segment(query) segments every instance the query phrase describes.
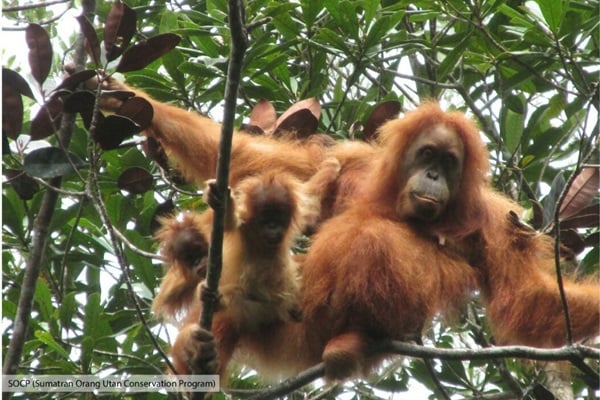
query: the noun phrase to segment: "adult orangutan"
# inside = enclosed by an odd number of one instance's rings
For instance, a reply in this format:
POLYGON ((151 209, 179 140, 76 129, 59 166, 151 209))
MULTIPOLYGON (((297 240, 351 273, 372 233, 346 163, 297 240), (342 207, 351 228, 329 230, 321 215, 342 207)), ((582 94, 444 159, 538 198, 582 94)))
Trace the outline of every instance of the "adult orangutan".
MULTIPOLYGON (((460 112, 443 112, 436 103, 426 103, 403 118, 385 124, 380 131, 382 143, 361 196, 347 210, 325 222, 314 238, 302 270, 304 324, 309 328, 319 326, 317 347, 322 346, 327 375, 334 378, 345 378, 369 366, 369 346, 375 340, 383 338, 399 339, 410 334, 417 334, 435 313, 450 310, 476 283, 482 292, 497 342, 541 346, 559 346, 565 343, 567 329, 554 273, 554 253, 551 238, 542 234, 519 234, 510 218, 511 211, 521 212, 520 207, 493 191, 488 182, 488 156, 475 125, 460 112), (451 254, 457 255, 471 266, 456 262, 451 254), (420 260, 413 257, 425 251, 420 260)), ((598 334, 600 323, 600 291, 597 284, 565 280, 565 287, 575 341, 598 334)))

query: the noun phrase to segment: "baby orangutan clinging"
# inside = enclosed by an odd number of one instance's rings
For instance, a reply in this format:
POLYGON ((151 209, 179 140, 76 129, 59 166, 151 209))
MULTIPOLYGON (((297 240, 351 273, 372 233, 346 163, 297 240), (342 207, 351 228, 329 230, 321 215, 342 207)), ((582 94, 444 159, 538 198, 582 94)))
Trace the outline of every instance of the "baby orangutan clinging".
MULTIPOLYGON (((328 159, 322 163, 317 173, 307 182, 303 183, 288 175, 279 173, 266 173, 244 179, 235 187, 227 208, 223 249, 223 269, 219 285, 220 305, 214 316, 212 330, 215 337, 218 356, 218 371, 225 380, 224 372, 240 340, 249 335, 257 335, 277 324, 298 321, 301 316, 299 309, 299 275, 298 268, 291 251, 294 239, 307 225, 312 225, 320 213, 321 198, 339 173, 339 163, 334 159, 328 159)), ((201 307, 200 297, 193 294, 201 288, 193 288, 184 280, 178 285, 169 285, 168 289, 175 293, 186 292, 186 296, 172 296, 167 293, 159 293, 160 306, 154 308, 168 312, 181 309, 181 304, 168 304, 165 300, 194 299, 172 350, 173 362, 178 373, 209 372, 213 367, 210 361, 210 346, 204 346, 207 340, 198 324, 201 307)), ((212 220, 212 210, 200 216, 185 215, 181 222, 167 223, 159 236, 161 240, 179 241, 187 243, 195 248, 180 248, 178 252, 169 253, 171 265, 186 265, 186 256, 196 250, 202 252, 203 246, 195 246, 208 237, 203 233, 212 220), (189 232, 195 232, 196 236, 192 241, 189 232), (195 224, 184 228, 181 223, 195 224)), ((209 204, 219 201, 214 195, 213 183, 209 183, 206 196, 209 204)), ((169 275, 184 276, 180 272, 168 270, 163 280, 162 291, 165 282, 171 282, 177 279, 169 275)), ((163 242, 163 248, 172 248, 163 242)))
POLYGON ((205 278, 206 272, 212 215, 208 212, 201 215, 193 212, 186 212, 176 217, 161 219, 161 228, 157 231, 155 238, 160 244, 160 252, 163 257, 166 270, 158 293, 153 302, 152 309, 155 315, 161 319, 170 320, 176 320, 178 316, 185 316, 191 304, 195 299, 196 286, 205 278))

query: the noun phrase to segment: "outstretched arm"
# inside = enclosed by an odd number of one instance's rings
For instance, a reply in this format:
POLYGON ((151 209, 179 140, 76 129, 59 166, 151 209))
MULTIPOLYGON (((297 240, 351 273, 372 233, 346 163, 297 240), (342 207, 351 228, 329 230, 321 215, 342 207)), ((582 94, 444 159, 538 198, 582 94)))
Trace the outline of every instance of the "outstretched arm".
POLYGON ((148 101, 153 109, 153 118, 150 126, 144 131, 144 135, 155 138, 165 150, 169 158, 182 173, 189 179, 195 180, 199 185, 203 185, 208 178, 213 177, 215 172, 221 126, 216 122, 195 112, 185 110, 175 106, 157 101, 141 90, 133 88, 113 78, 109 78, 105 83, 108 93, 102 97, 101 108, 108 111, 117 111, 127 100, 117 100, 109 91, 127 91, 148 101))
MULTIPOLYGON (((112 91, 129 91, 149 102, 153 108, 153 118, 151 124, 143 133, 147 136, 156 139, 164 149, 172 163, 189 179, 203 186, 206 180, 215 176, 221 129, 220 124, 193 111, 189 111, 152 99, 147 93, 110 78, 106 84, 106 89, 112 91)), ((242 179, 267 170, 273 170, 292 174, 302 180, 306 180, 315 173, 319 162, 323 160, 325 151, 324 146, 304 145, 297 141, 290 141, 261 136, 254 136, 241 132, 235 132, 233 139, 230 170, 230 182, 233 186, 242 179)), ((108 111, 116 111, 124 102, 107 93, 103 98, 101 107, 108 111)))

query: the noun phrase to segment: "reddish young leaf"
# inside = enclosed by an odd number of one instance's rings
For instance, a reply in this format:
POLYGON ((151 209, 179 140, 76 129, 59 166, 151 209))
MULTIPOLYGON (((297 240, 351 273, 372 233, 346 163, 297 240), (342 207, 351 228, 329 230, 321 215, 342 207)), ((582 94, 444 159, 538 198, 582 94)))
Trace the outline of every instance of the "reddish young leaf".
POLYGON ((153 116, 153 109, 151 104, 145 99, 141 97, 132 97, 123 103, 123 104, 118 111, 118 115, 121 115, 129 118, 133 121, 140 126, 141 130, 145 129, 151 124, 153 116))
POLYGON ((95 100, 94 94, 88 91, 79 91, 74 93, 73 93, 64 99, 64 111, 71 113, 80 113, 84 123, 84 126, 89 130, 91 123, 93 115, 95 100))
POLYGON ((34 100, 34 96, 30 87, 26 80, 17 72, 7 68, 2 68, 2 84, 11 86, 14 89, 19 93, 28 97, 34 100))
POLYGON ((99 144, 102 149, 107 150, 117 149, 121 143, 127 138, 132 136, 140 131, 140 127, 133 121, 127 117, 116 115, 110 115, 100 121, 93 136, 94 140, 99 144))
POLYGON ((575 215, 582 209, 587 206, 598 193, 600 185, 600 169, 595 167, 584 167, 574 180, 560 208, 560 218, 563 220, 575 215))
POLYGON ((365 124, 365 127, 363 133, 363 137, 368 141, 374 140, 377 136, 377 129, 382 125, 389 120, 396 118, 401 110, 401 105, 399 101, 391 100, 379 104, 374 108, 365 124))
POLYGON ((50 71, 52 60, 52 48, 48 34, 40 25, 34 24, 30 24, 26 29, 26 40, 29 50, 29 64, 33 76, 40 85, 41 86, 47 77, 50 71))
POLYGON ((47 137, 55 133, 59 129, 62 117, 63 106, 63 102, 58 96, 53 96, 47 103, 43 105, 33 120, 32 120, 29 134, 32 140, 39 140, 47 137))
POLYGON ((29 176, 24 173, 24 171, 17 170, 11 169, 7 169, 2 172, 8 178, 8 182, 13 188, 19 197, 23 200, 28 200, 32 199, 35 194, 39 191, 39 186, 37 182, 29 176))
POLYGON ((532 218, 530 222, 535 229, 537 230, 541 230, 543 226, 543 222, 544 214, 543 206, 537 201, 532 201, 532 208, 533 214, 532 218))
POLYGON ((23 104, 21 94, 13 87, 3 82, 2 87, 2 133, 15 140, 21 132, 22 128, 23 112, 23 104))
POLYGON ((139 167, 132 167, 125 170, 119 177, 117 183, 119 188, 133 194, 142 194, 152 189, 153 181, 153 177, 146 169, 139 167))
POLYGON ((600 219, 600 204, 596 203, 588 206, 581 209, 575 214, 561 220, 560 225, 561 229, 582 228, 591 228, 598 227, 598 222, 600 219))
POLYGON ((316 132, 318 125, 318 120, 312 111, 306 108, 297 111, 290 115, 281 122, 278 125, 273 135, 277 137, 291 135, 291 137, 299 139, 305 138, 316 132))
POLYGON ((141 69, 168 52, 172 49, 177 46, 181 39, 178 35, 167 33, 152 37, 145 41, 136 44, 126 49, 116 69, 119 72, 127 72, 141 69))
POLYGON ((265 134, 265 130, 264 132, 263 129, 258 126, 249 124, 242 124, 240 127, 240 131, 242 131, 251 135, 259 136, 265 134))
POLYGON ((67 89, 71 91, 75 90, 77 86, 81 83, 85 82, 92 78, 96 76, 96 72, 93 70, 83 70, 68 76, 53 90, 58 91, 62 89, 67 89))
POLYGON ((105 97, 110 97, 120 101, 126 101, 126 100, 135 96, 135 92, 122 90, 103 90, 102 92, 102 96, 105 97))
POLYGON ((112 61, 119 57, 128 46, 136 30, 137 17, 135 11, 119 1, 115 1, 106 19, 104 31, 104 44, 106 52, 107 61, 112 61))
POLYGON ((276 119, 277 121, 276 111, 273 105, 267 99, 262 99, 254 106, 250 115, 250 121, 248 125, 260 128, 264 132, 272 132, 275 127, 276 119))
POLYGON ((83 15, 79 15, 81 16, 76 17, 80 25, 81 31, 85 39, 84 47, 86 51, 90 57, 93 63, 97 66, 101 66, 101 58, 100 43, 96 32, 91 22, 83 15))
POLYGON ((321 107, 319 101, 315 98, 310 98, 308 99, 302 100, 294 104, 285 111, 277 120, 275 125, 277 129, 289 116, 290 116, 300 110, 306 109, 310 111, 314 116, 317 121, 320 119, 321 107))

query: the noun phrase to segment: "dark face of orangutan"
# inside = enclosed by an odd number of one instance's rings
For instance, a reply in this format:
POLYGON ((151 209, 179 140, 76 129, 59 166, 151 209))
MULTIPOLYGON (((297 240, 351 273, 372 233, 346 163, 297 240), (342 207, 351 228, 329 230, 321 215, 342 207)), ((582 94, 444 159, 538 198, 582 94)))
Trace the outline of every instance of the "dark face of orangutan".
POLYGON ((442 215, 449 203, 457 193, 460 186, 464 159, 464 146, 458 134, 450 127, 440 124, 431 127, 417 135, 404 154, 401 166, 401 192, 398 198, 397 209, 398 215, 404 218, 421 220, 430 222, 436 220, 442 215))
POLYGON ((241 226, 242 232, 246 241, 251 244, 256 249, 262 249, 269 252, 278 250, 292 222, 293 210, 293 199, 287 187, 274 183, 267 187, 259 186, 253 189, 252 196, 252 203, 246 205, 247 210, 252 210, 252 217, 241 226))

